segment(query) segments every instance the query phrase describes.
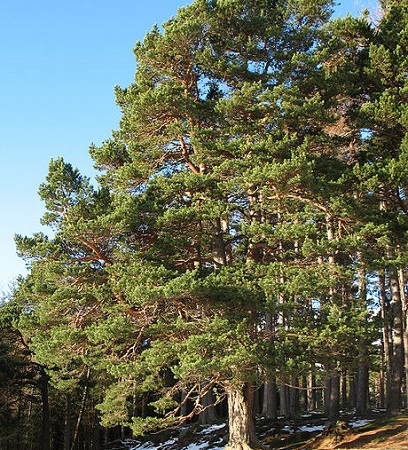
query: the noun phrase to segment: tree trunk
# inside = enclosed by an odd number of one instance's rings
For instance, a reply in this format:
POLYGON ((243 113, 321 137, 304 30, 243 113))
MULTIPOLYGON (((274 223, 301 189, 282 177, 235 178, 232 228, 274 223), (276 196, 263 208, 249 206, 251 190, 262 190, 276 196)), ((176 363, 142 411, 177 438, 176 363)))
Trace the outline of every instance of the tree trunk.
POLYGON ((82 397, 81 405, 76 424, 73 437, 72 439, 71 450, 74 450, 76 444, 77 438, 78 440, 79 428, 85 411, 87 396, 88 396, 89 386, 90 373, 90 369, 88 366, 86 377, 85 384, 82 397))
POLYGON ((397 274, 395 270, 391 268, 389 276, 391 293, 393 316, 393 357, 391 367, 390 399, 388 411, 388 414, 392 416, 396 415, 402 407, 402 383, 404 375, 404 362, 403 339, 402 312, 402 305, 397 274))
POLYGON ((181 402, 180 415, 183 416, 187 416, 189 413, 191 409, 190 408, 190 403, 188 399, 186 399, 187 393, 188 391, 185 384, 184 383, 181 389, 181 402))
POLYGON ((263 448, 255 434, 255 426, 252 414, 252 408, 251 401, 252 395, 250 386, 248 384, 243 387, 237 387, 233 385, 230 385, 226 387, 228 399, 229 427, 229 439, 228 444, 224 450, 250 450, 263 448))
POLYGON ((300 385, 296 376, 292 376, 291 379, 291 387, 289 387, 289 403, 290 417, 294 417, 298 414, 299 410, 299 389, 296 388, 300 385))
MULTIPOLYGON (((359 362, 357 370, 357 380, 356 403, 356 412, 358 416, 366 416, 368 407, 369 374, 368 363, 367 365, 368 357, 368 340, 364 331, 359 337, 359 362)), ((366 271, 360 253, 358 256, 361 268, 358 270, 359 284, 359 301, 361 305, 360 307, 363 311, 367 309, 367 288, 366 271)))
POLYGON ((330 401, 329 414, 329 418, 334 421, 339 417, 340 405, 340 375, 337 369, 334 368, 331 375, 330 392, 330 401))
POLYGON ((302 376, 302 388, 299 394, 300 400, 300 410, 304 412, 305 410, 306 412, 308 408, 307 393, 308 389, 307 382, 307 378, 306 376, 302 376))
POLYGON ((331 379, 329 371, 329 368, 325 368, 324 383, 323 398, 324 408, 324 412, 325 416, 329 417, 330 413, 330 401, 331 383, 331 379))
POLYGON ((316 385, 315 375, 314 374, 312 370, 311 371, 308 378, 308 382, 307 401, 307 409, 308 411, 312 411, 316 409, 317 407, 317 402, 316 389, 314 389, 316 385))
POLYGON ((356 391, 356 376, 354 372, 354 371, 349 373, 348 382, 349 380, 349 394, 348 407, 351 408, 355 408, 356 404, 356 396, 357 398, 356 391))
POLYGON ((385 408, 385 373, 384 369, 385 365, 385 359, 384 340, 382 335, 381 340, 381 358, 379 374, 379 389, 378 408, 382 409, 385 408))
POLYGON ((213 238, 212 249, 212 253, 216 268, 227 265, 227 251, 224 236, 228 231, 228 221, 223 219, 219 218, 211 221, 212 227, 213 238))
POLYGON ((71 434, 71 395, 67 393, 66 397, 65 406, 65 416, 64 421, 65 419, 64 428, 64 450, 70 450, 71 434))
POLYGON ((405 372, 405 395, 403 407, 408 408, 408 306, 407 297, 405 291, 405 286, 406 282, 405 277, 405 273, 403 269, 399 269, 398 272, 400 291, 401 300, 402 304, 402 317, 403 339, 404 354, 405 372))
POLYGON ((41 450, 50 450, 51 446, 50 437, 51 437, 50 426, 51 428, 50 413, 49 405, 48 388, 48 378, 46 374, 42 371, 40 383, 42 403, 42 416, 41 439, 41 450))
POLYGON ((391 363, 392 361, 392 345, 390 328, 390 310, 389 306, 387 302, 386 289, 385 276, 383 270, 379 274, 380 299, 381 301, 381 315, 383 323, 383 344, 386 367, 386 391, 385 404, 387 411, 390 409, 391 375, 392 371, 391 363))
POLYGON ((329 365, 325 378, 324 393, 324 399, 325 413, 329 418, 330 420, 334 421, 338 418, 339 414, 340 388, 340 375, 336 367, 329 365))
POLYGON ((101 428, 97 414, 95 414, 94 422, 94 426, 92 432, 92 450, 100 450, 101 448, 101 428))
POLYGON ((270 376, 264 384, 263 398, 262 411, 262 415, 267 418, 274 420, 277 418, 277 403, 276 382, 276 378, 271 376, 270 376))
POLYGON ((343 369, 341 373, 341 408, 345 409, 348 407, 347 390, 347 373, 345 369, 343 369))
MULTIPOLYGON (((215 423, 217 419, 216 411, 214 406, 216 401, 214 392, 210 390, 202 397, 200 404, 203 408, 198 417, 198 423, 201 425, 210 425, 215 423)), ((204 381, 203 385, 207 384, 204 381)))
MULTIPOLYGON (((276 390, 277 388, 275 375, 268 374, 266 382, 264 384, 263 398, 262 405, 262 415, 267 418, 276 419, 277 415, 277 394, 276 390)), ((265 319, 265 331, 268 337, 269 342, 272 350, 275 344, 274 339, 276 330, 275 329, 275 321, 274 314, 270 313, 267 313, 265 319)))
POLYGON ((281 382, 280 384, 279 382, 280 403, 280 415, 285 416, 283 417, 288 418, 290 415, 290 410, 289 403, 290 405, 289 396, 289 389, 287 385, 281 382))
POLYGON ((369 376, 369 372, 367 364, 359 364, 357 371, 357 379, 356 402, 356 414, 361 417, 367 416, 368 398, 369 376))

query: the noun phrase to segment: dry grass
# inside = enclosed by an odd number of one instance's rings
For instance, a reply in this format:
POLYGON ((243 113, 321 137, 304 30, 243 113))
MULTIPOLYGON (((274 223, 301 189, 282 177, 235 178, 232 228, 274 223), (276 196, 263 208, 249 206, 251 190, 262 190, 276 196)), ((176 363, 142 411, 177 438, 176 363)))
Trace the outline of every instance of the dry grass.
POLYGON ((349 430, 340 435, 336 433, 330 433, 326 432, 322 433, 304 445, 297 447, 298 450, 310 450, 353 449, 402 450, 408 450, 408 417, 401 417, 393 419, 378 422, 374 422, 367 426, 356 429, 349 430))

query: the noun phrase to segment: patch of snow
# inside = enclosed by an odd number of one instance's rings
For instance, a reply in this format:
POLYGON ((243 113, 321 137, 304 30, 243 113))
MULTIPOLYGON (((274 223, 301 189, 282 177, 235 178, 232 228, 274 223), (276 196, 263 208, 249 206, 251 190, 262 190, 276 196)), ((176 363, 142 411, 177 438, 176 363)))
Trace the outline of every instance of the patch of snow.
POLYGON ((374 421, 375 420, 362 419, 360 420, 356 420, 352 422, 350 422, 350 426, 353 428, 361 427, 366 425, 374 421))
POLYGON ((220 450, 224 448, 226 444, 224 444, 221 439, 219 445, 213 443, 210 447, 210 445, 208 442, 194 443, 192 443, 187 446, 182 448, 182 450, 205 450, 203 449, 210 450, 220 450))
POLYGON ((152 442, 148 442, 143 444, 140 443, 136 446, 129 449, 130 450, 156 450, 157 448, 152 442))
POLYGON ((320 410, 312 410, 307 413, 310 415, 322 415, 322 411, 320 410))
POLYGON ((188 445, 189 446, 183 448, 183 450, 199 450, 208 448, 208 444, 207 442, 204 442, 200 443, 192 443, 188 445))
POLYGON ((171 439, 170 439, 160 446, 160 449, 164 450, 166 448, 169 446, 170 446, 177 443, 177 439, 173 439, 175 438, 171 439))
POLYGON ((325 428, 325 426, 323 425, 309 426, 311 425, 306 425, 298 428, 299 431, 304 432, 308 432, 323 431, 325 428))
POLYGON ((205 435, 210 434, 226 426, 224 425, 226 424, 220 424, 216 425, 213 425, 206 428, 201 431, 200 434, 205 435))

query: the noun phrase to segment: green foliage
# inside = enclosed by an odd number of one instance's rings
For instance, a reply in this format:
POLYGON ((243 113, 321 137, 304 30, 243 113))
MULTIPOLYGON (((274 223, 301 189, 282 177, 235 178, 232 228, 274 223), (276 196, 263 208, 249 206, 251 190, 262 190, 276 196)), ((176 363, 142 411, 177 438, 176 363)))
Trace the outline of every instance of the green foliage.
POLYGON ((47 209, 42 222, 52 227, 55 235, 16 236, 17 250, 30 267, 30 274, 20 282, 13 296, 19 309, 14 320, 26 340, 35 361, 43 366, 58 392, 78 394, 89 381, 97 400, 103 426, 127 425, 137 434, 182 422, 181 403, 190 402, 192 413, 200 411, 200 403, 208 390, 215 390, 220 399, 231 386, 240 387, 248 383, 260 384, 272 375, 285 379, 302 375, 317 365, 351 371, 375 353, 378 325, 372 318, 365 289, 367 273, 406 267, 407 211, 407 38, 406 21, 394 21, 397 14, 406 14, 406 7, 393 2, 376 30, 365 18, 348 17, 327 23, 332 7, 331 1, 196 0, 163 25, 152 29, 134 48, 137 61, 135 80, 128 88, 115 88, 116 100, 122 111, 120 126, 100 147, 92 146, 89 151, 100 173, 97 188, 62 158, 50 161, 48 176, 38 191, 47 209))

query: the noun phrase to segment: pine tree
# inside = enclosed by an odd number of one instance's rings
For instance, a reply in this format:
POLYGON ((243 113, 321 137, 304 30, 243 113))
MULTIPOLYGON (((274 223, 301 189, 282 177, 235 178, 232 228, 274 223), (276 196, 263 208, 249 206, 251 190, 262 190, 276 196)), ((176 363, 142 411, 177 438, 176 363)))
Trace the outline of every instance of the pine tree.
MULTIPOLYGON (((143 264, 160 264, 174 273, 165 276, 161 265, 158 282, 148 279, 148 297, 137 309, 143 311, 150 302, 155 304, 166 295, 166 311, 160 310, 160 316, 171 313, 163 324, 148 327, 159 337, 155 342, 148 333, 144 340, 151 346, 140 350, 141 367, 150 367, 156 375, 170 365, 183 386, 191 379, 191 369, 177 372, 174 351, 167 350, 168 345, 188 361, 193 350, 201 356, 201 369, 192 366, 207 382, 206 386, 221 385, 230 402, 230 446, 255 445, 250 410, 241 417, 236 416, 248 397, 249 384, 258 371, 257 364, 274 348, 264 332, 258 333, 265 314, 293 307, 292 296, 300 295, 307 302, 307 292, 295 285, 285 296, 281 282, 283 277, 314 279, 317 274, 303 270, 305 261, 290 233, 296 230, 300 242, 317 233, 308 221, 318 212, 324 216, 331 203, 321 204, 325 192, 312 187, 312 179, 323 167, 315 168, 316 157, 322 156, 323 123, 330 124, 324 113, 332 106, 327 91, 324 98, 319 90, 325 81, 320 58, 311 52, 321 36, 320 26, 329 17, 330 3, 309 7, 301 2, 291 6, 283 2, 200 2, 179 11, 178 16, 165 24, 163 34, 155 27, 135 49, 138 65, 134 83, 127 89, 117 89, 117 100, 123 112, 120 128, 102 148, 91 148, 91 154, 105 174, 101 181, 130 195, 145 209, 137 216, 143 219, 134 238, 144 249, 134 262, 126 262, 126 271, 118 279, 131 279, 121 293, 130 301, 135 276, 130 267, 135 267, 139 283, 144 277, 143 264), (206 349, 209 344, 201 334, 214 326, 231 356, 224 367, 223 351, 213 343, 218 352, 208 354, 211 364, 197 348, 188 346, 192 335, 206 349), (170 334, 175 340, 162 338, 176 318, 177 327, 170 334), (259 278, 280 280, 274 284, 267 280, 263 287, 252 280, 259 278), (238 348, 231 339, 238 331, 242 338, 238 348), (187 331, 180 332, 180 317, 186 321, 187 331), (240 362, 239 370, 233 369, 234 354, 240 362), (206 368, 214 368, 215 360, 220 369, 215 374, 206 368), (174 304, 181 306, 179 319, 174 313, 178 310, 174 304), (181 344, 188 345, 184 353, 179 349, 181 344)), ((275 369, 285 360, 285 352, 280 349, 282 356, 273 363, 275 369)), ((321 174, 321 182, 327 186, 328 178, 321 174)), ((336 159, 329 156, 326 161, 337 165, 336 159)), ((151 389, 150 378, 142 372, 149 381, 145 389, 151 389)), ((141 299, 133 297, 132 301, 140 305, 141 299)))
POLYGON ((119 129, 100 147, 91 146, 90 152, 100 173, 96 190, 88 179, 61 158, 50 162, 48 177, 38 191, 47 209, 42 222, 53 229, 53 236, 16 237, 18 250, 30 266, 30 273, 13 295, 24 308, 18 325, 36 362, 44 367, 52 387, 65 396, 65 449, 74 448, 84 420, 95 421, 98 410, 103 428, 128 427, 136 434, 185 422, 218 403, 227 399, 229 414, 229 450, 260 448, 253 421, 255 388, 264 383, 265 399, 272 402, 279 388, 282 414, 289 416, 299 412, 299 396, 296 390, 307 378, 324 383, 324 406, 334 421, 340 410, 340 379, 350 377, 359 385, 356 405, 361 415, 366 411, 368 374, 377 350, 373 344, 378 337, 369 302, 369 288, 383 268, 384 306, 388 287, 394 306, 394 319, 384 336, 395 335, 389 346, 388 376, 391 412, 399 408, 403 372, 402 333, 407 332, 401 313, 406 310, 405 287, 405 189, 405 103, 396 101, 405 98, 405 25, 393 23, 393 14, 405 12, 405 5, 391 3, 378 31, 365 18, 337 20, 328 24, 332 2, 247 0, 197 0, 163 25, 154 27, 135 47, 137 65, 134 84, 114 90, 122 113, 119 129))
MULTIPOLYGON (((406 71, 406 3, 382 2, 384 14, 377 26, 369 23, 367 16, 360 19, 349 18, 336 22, 333 43, 338 51, 329 59, 328 67, 343 76, 347 83, 345 90, 349 96, 346 117, 349 130, 354 139, 350 146, 355 189, 353 194, 358 201, 358 208, 354 208, 358 226, 354 234, 360 242, 359 248, 360 260, 373 276, 383 280, 378 289, 391 299, 393 321, 384 324, 385 329, 392 330, 393 339, 385 344, 390 350, 385 357, 392 359, 387 362, 388 395, 388 410, 390 414, 396 413, 402 405, 404 354, 403 333, 407 326, 403 324, 402 311, 405 300, 403 275, 405 264, 401 251, 405 247, 406 213, 405 203, 406 169, 404 144, 406 137, 405 111, 406 71), (389 293, 383 292, 386 287, 389 293)), ((388 321, 391 316, 386 311, 382 311, 383 318, 388 321)), ((385 339, 389 339, 390 334, 385 332, 385 339)))
POLYGON ((69 164, 59 158, 50 162, 47 180, 39 187, 39 193, 46 205, 46 212, 42 219, 43 224, 51 226, 55 234, 51 239, 42 233, 29 237, 16 236, 17 250, 29 266, 30 272, 25 280, 21 280, 14 296, 14 301, 25 309, 16 323, 32 353, 34 361, 44 368, 44 376, 51 385, 50 389, 61 392, 66 400, 67 417, 71 417, 70 410, 74 411, 74 399, 83 398, 76 406, 78 413, 72 435, 67 421, 64 448, 74 448, 91 384, 91 375, 94 391, 98 391, 98 379, 104 380, 103 371, 100 379, 98 370, 91 371, 89 360, 95 352, 90 345, 85 331, 90 324, 104 315, 102 305, 110 300, 105 267, 112 263, 112 254, 118 244, 114 226, 106 227, 106 217, 110 212, 110 196, 105 189, 93 190, 88 180, 69 164))

